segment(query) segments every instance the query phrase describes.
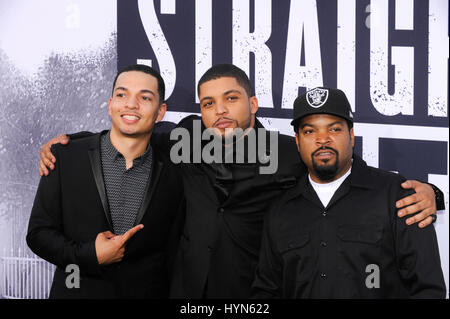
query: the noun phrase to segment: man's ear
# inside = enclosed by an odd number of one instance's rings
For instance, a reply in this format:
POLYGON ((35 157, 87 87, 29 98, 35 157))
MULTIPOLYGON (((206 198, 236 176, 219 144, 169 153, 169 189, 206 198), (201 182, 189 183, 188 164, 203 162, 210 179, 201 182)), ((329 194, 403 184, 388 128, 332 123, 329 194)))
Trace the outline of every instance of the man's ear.
POLYGON ((167 109, 167 105, 164 103, 160 105, 158 110, 158 114, 156 120, 156 122, 160 122, 163 119, 167 109))
POLYGON ((354 132, 353 126, 350 130, 350 136, 351 140, 352 148, 354 148, 355 141, 354 132))
POLYGON ((112 116, 111 109, 112 97, 110 97, 108 103, 108 113, 111 117, 112 116))
POLYGON ((250 104, 250 110, 251 114, 255 115, 259 107, 258 102, 258 98, 257 100, 256 96, 253 96, 249 98, 250 104))
POLYGON ((299 138, 298 133, 296 133, 295 136, 296 143, 298 152, 300 153, 299 138))

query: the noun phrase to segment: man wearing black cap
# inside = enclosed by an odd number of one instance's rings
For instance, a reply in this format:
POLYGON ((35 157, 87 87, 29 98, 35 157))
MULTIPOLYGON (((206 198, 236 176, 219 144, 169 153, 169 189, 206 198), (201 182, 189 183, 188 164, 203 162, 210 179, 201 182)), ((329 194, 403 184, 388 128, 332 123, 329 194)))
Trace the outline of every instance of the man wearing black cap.
POLYGON ((445 298, 445 287, 434 226, 419 230, 417 226, 408 227, 403 220, 396 217, 395 201, 409 193, 399 186, 405 179, 399 175, 368 166, 361 158, 353 153, 354 140, 353 119, 349 103, 344 93, 338 89, 316 88, 300 96, 294 101, 294 119, 291 123, 295 128, 298 151, 310 174, 304 176, 295 187, 288 190, 272 208, 265 221, 260 259, 253 287, 256 297, 265 298, 277 297, 288 298, 445 298))

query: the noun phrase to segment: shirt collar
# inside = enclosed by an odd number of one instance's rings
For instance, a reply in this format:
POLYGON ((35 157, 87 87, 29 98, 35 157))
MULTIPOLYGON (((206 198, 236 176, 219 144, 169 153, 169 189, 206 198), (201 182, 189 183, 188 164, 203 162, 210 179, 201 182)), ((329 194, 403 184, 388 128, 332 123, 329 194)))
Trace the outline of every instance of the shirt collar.
POLYGON ((110 138, 110 131, 109 131, 104 135, 102 137, 101 142, 103 154, 106 158, 112 161, 113 161, 120 155, 121 157, 121 155, 112 144, 110 138))
MULTIPOLYGON (((356 187, 360 188, 373 189, 374 185, 370 182, 372 181, 370 169, 362 158, 355 154, 353 154, 353 161, 351 171, 351 173, 344 182, 351 187, 356 187)), ((289 196, 289 200, 301 195, 305 196, 306 192, 310 192, 310 184, 308 178, 308 172, 300 178, 298 183, 292 190, 291 196, 289 196)))
MULTIPOLYGON (((123 157, 123 155, 115 148, 111 142, 110 135, 110 131, 107 132, 107 133, 102 136, 101 142, 102 146, 102 150, 104 151, 104 155, 108 159, 112 161, 116 160, 119 156, 123 157)), ((133 166, 138 165, 139 165, 143 162, 148 159, 152 152, 151 143, 148 143, 146 150, 143 155, 134 159, 133 162, 133 166)))

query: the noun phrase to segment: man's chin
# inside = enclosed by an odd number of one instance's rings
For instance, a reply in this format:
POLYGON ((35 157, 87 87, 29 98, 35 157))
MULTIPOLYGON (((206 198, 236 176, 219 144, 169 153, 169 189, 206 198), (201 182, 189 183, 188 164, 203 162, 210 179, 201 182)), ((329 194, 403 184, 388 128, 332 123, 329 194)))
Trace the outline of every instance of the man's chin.
POLYGON ((151 133, 151 129, 150 131, 144 131, 146 132, 134 130, 121 130, 120 132, 122 136, 130 138, 136 138, 141 137, 147 135, 151 133))

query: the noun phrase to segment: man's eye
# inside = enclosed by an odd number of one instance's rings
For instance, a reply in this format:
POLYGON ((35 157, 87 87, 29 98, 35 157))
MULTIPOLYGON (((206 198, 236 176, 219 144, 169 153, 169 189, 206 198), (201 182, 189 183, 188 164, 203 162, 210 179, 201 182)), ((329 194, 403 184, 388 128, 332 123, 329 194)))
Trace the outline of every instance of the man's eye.
POLYGON ((145 101, 151 101, 151 98, 146 96, 144 96, 141 98, 145 101))
POLYGON ((341 131, 341 128, 337 127, 335 127, 330 129, 332 130, 330 131, 337 132, 341 131))
POLYGON ((231 96, 227 97, 227 99, 233 101, 231 100, 236 100, 239 98, 236 96, 231 96))
POLYGON ((118 97, 122 97, 126 96, 122 93, 119 93, 115 95, 118 97))
POLYGON ((202 107, 203 106, 204 107, 208 107, 212 105, 212 102, 211 101, 203 103, 202 107))
POLYGON ((310 134, 314 131, 310 130, 304 130, 303 133, 306 134, 310 134))

